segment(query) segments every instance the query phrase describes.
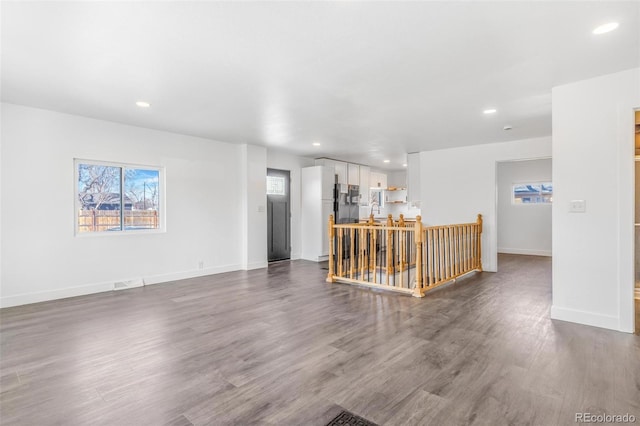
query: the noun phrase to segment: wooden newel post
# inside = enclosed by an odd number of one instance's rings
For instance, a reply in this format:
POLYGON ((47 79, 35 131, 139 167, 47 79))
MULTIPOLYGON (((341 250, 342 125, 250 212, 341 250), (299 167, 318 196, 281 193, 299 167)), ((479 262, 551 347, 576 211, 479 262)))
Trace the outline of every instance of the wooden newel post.
POLYGON ((421 220, 421 216, 418 215, 416 218, 415 230, 416 260, 416 282, 414 292, 414 297, 423 297, 424 295, 422 292, 422 250, 422 236, 423 226, 421 220))
POLYGON ((481 214, 478 214, 477 217, 478 230, 477 243, 477 251, 478 255, 477 264, 477 268, 480 272, 481 271, 483 270, 482 263, 482 253, 481 240, 483 228, 483 219, 481 214))
POLYGON ((403 214, 400 214, 399 217, 398 225, 401 227, 404 227, 405 225, 405 223, 403 214))
POLYGON ((334 216, 330 214, 328 224, 329 246, 329 258, 328 273, 326 281, 331 283, 335 282, 334 273, 334 243, 335 235, 334 220, 334 216))

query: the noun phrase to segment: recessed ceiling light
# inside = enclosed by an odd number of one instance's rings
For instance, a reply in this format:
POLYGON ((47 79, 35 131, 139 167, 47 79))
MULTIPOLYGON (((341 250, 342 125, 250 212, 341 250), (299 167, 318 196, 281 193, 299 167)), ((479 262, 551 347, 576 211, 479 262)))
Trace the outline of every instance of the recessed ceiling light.
POLYGON ((485 114, 493 114, 497 112, 497 110, 492 108, 493 109, 486 109, 482 112, 485 114))
POLYGON ((382 162, 386 163, 390 163, 390 160, 388 159, 386 159, 382 162))
POLYGON ((607 33, 616 29, 620 25, 616 22, 609 22, 611 23, 604 24, 600 26, 599 26, 593 30, 593 34, 598 35, 602 34, 607 33))
POLYGON ((143 101, 137 101, 136 104, 137 106, 142 108, 146 108, 150 107, 150 103, 143 101))
POLYGON ((513 127, 510 125, 505 125, 503 128, 503 130, 508 131, 508 130, 512 130, 513 127))
POLYGON ((315 142, 311 144, 314 146, 318 146, 322 145, 318 142, 315 142))
POLYGON ((405 163, 401 166, 406 167, 407 167, 407 164, 405 163))

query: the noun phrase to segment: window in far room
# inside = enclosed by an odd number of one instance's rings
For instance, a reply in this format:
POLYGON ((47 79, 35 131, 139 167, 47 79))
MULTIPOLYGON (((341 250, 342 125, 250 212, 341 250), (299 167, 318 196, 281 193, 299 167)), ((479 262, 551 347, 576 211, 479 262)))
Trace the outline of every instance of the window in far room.
POLYGON ((81 160, 75 160, 76 184, 76 234, 83 234, 101 232, 143 231, 160 229, 162 189, 161 183, 162 168, 147 166, 138 166, 123 164, 105 163, 81 160))
POLYGON ((551 182, 538 182, 536 183, 521 183, 513 185, 512 198, 512 203, 518 205, 549 204, 552 202, 553 192, 553 186, 551 182))
POLYGON ((280 176, 267 176, 267 195, 286 195, 285 188, 285 178, 280 176))

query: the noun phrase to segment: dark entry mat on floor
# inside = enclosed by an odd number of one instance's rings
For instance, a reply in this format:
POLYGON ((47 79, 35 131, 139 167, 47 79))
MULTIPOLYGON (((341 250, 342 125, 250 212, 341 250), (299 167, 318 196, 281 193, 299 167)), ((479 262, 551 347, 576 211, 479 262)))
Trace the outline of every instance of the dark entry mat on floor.
POLYGON ((376 424, 356 415, 353 414, 347 411, 343 411, 325 426, 377 426, 376 424))

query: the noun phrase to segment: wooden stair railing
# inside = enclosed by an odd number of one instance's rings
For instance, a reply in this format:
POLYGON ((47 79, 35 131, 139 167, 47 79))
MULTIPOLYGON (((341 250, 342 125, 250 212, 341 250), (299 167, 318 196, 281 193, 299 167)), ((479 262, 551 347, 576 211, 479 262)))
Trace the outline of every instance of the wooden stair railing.
POLYGON ((329 269, 326 282, 343 282, 390 290, 423 297, 426 292, 474 271, 482 271, 481 253, 482 215, 478 215, 476 222, 470 223, 425 227, 418 215, 415 223, 405 222, 403 215, 395 222, 390 214, 384 224, 375 223, 372 215, 366 223, 350 224, 335 224, 333 216, 329 217, 328 230, 330 243, 329 248, 329 269))

